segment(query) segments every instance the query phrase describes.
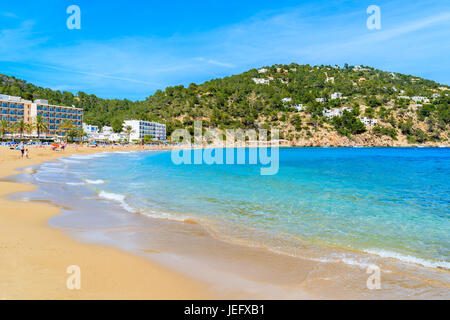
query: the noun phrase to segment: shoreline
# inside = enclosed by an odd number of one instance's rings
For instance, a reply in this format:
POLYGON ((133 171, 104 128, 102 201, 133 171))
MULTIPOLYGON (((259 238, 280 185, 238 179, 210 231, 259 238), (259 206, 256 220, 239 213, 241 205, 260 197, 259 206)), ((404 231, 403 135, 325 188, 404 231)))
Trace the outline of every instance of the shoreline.
MULTIPOLYGON (((49 219, 60 214, 61 210, 49 204, 28 203, 6 200, 7 195, 35 190, 35 186, 2 180, 0 184, 0 207, 2 208, 0 230, 0 299, 206 299, 221 298, 208 285, 199 281, 163 267, 149 260, 115 248, 86 244, 78 242, 62 231, 52 228, 48 223, 49 219), (72 265, 78 265, 81 270, 81 290, 69 290, 66 285, 68 277, 67 268, 72 265)), ((31 159, 19 159, 19 152, 0 146, 0 177, 3 178, 18 174, 20 169, 75 154, 91 154, 105 152, 143 150, 139 148, 99 148, 95 149, 79 148, 71 146, 65 152, 56 152, 42 148, 30 148, 31 159)))
MULTIPOLYGON (((247 259, 252 262, 247 256, 257 256, 261 261, 262 257, 272 257, 270 258, 279 261, 277 262, 284 261, 288 264, 294 266, 298 268, 299 266, 303 273, 304 272, 308 273, 314 271, 316 267, 315 264, 298 257, 280 257, 281 253, 271 252, 266 254, 265 251, 271 251, 266 248, 252 249, 241 245, 242 248, 234 250, 239 253, 244 260, 247 259), (300 260, 304 260, 303 262, 299 262, 300 260)), ((305 290, 298 288, 295 289, 295 297, 302 299, 311 299, 314 295, 315 298, 320 297, 320 299, 327 298, 338 299, 342 296, 336 291, 332 294, 328 295, 328 291, 327 293, 326 290, 322 290, 327 286, 323 284, 319 285, 320 289, 318 291, 316 286, 313 291, 305 290), (323 285, 324 288, 320 287, 323 285), (312 292, 314 294, 309 294, 312 292), (326 292, 326 294, 322 293, 326 292)), ((157 266, 165 268, 167 267, 168 270, 175 270, 175 272, 179 274, 176 275, 184 275, 181 277, 186 277, 190 280, 195 279, 196 281, 202 285, 208 283, 205 287, 211 287, 212 281, 205 281, 199 277, 195 276, 195 272, 187 272, 183 269, 190 269, 188 268, 176 268, 172 265, 166 265, 160 261, 156 259, 157 266)), ((134 257, 139 257, 145 260, 143 263, 147 263, 154 264, 156 260, 150 257, 144 255, 140 255, 139 253, 126 250, 122 248, 118 245, 104 245, 106 246, 96 244, 89 241, 83 242, 80 243, 89 243, 85 246, 93 246, 98 247, 102 249, 112 249, 128 254, 132 255, 134 257)), ((48 220, 60 214, 59 213, 48 218, 46 223, 47 227, 52 229, 57 228, 56 230, 61 232, 68 237, 77 243, 79 243, 79 239, 78 239, 70 232, 66 232, 65 230, 61 230, 61 228, 55 227, 49 225, 48 220)), ((273 283, 269 281, 263 285, 263 290, 269 292, 267 289, 276 290, 280 289, 280 287, 274 284, 271 289, 270 285, 277 282, 273 279, 277 278, 276 281, 286 282, 286 279, 279 280, 279 276, 270 279, 273 283)), ((229 247, 240 247, 234 243, 230 243, 220 239, 215 238, 213 235, 209 234, 211 240, 213 238, 216 243, 221 243, 225 249, 229 250, 229 247)), ((64 153, 64 154, 47 160, 43 160, 43 162, 51 161, 61 157, 67 157, 73 154, 81 154, 79 153, 64 153)), ((273 271, 283 272, 287 271, 283 267, 279 267, 274 264, 269 264, 273 267, 273 271)), ((336 268, 342 272, 347 271, 352 269, 347 266, 337 265, 336 268)), ((197 267, 202 267, 201 259, 196 259, 199 258, 194 256, 193 261, 198 264, 197 267)), ((187 299, 197 299, 193 295, 193 291, 187 291, 187 299)), ((365 276, 365 270, 352 270, 358 273, 358 277, 365 276)), ((287 295, 283 292, 279 291, 276 295, 276 299, 282 296, 286 297, 287 295)), ((186 224, 190 224, 190 222, 186 222, 182 223, 176 222, 176 224, 179 224, 180 228, 186 227, 186 224)), ((218 296, 209 295, 206 297, 200 297, 203 299, 208 299, 217 298, 218 296)), ((244 290, 241 290, 242 296, 247 297, 245 296, 255 297, 255 294, 243 294, 244 290)), ((263 271, 257 280, 265 282, 266 279, 262 275, 263 271)), ((178 299, 170 294, 169 296, 164 297, 161 299, 178 299)), ((197 223, 198 227, 206 230, 207 233, 209 233, 201 223, 197 223)), ((117 150, 120 151, 143 151, 136 147, 135 150, 117 150)), ((127 295, 121 298, 130 299, 130 293, 126 293, 127 295)), ((233 299, 237 296, 235 291, 233 296, 229 295, 229 298, 233 299)), ((28 167, 39 164, 38 162, 34 164, 28 164, 26 167, 28 167)), ((401 269, 397 270, 399 274, 404 275, 401 269)), ((91 154, 98 153, 100 152, 88 152, 84 154, 91 154)), ((36 187, 32 187, 31 190, 22 190, 25 192, 30 191, 36 187)), ((136 299, 144 299, 146 298, 141 296, 136 299)), ((260 294, 258 295, 261 300, 261 295, 264 300, 264 296, 260 294)), ((0 299, 3 298, 1 294, 2 292, 0 289, 0 299)), ((105 150, 104 148, 103 152, 110 152, 110 150, 105 150)), ((248 280, 247 276, 242 278, 245 280, 248 280)), ((352 298, 359 298, 356 294, 352 298)), ((348 296, 342 295, 343 298, 348 298, 348 296)), ((191 268, 193 270, 197 270, 197 274, 199 269, 191 268)), ((239 281, 234 276, 233 280, 239 281)), ((69 275, 63 274, 66 278, 69 275)), ((270 293, 269 296, 273 296, 273 293, 270 293)), ((215 246, 219 247, 219 244, 215 244, 215 246)), ((214 258, 209 257, 209 261, 214 258)), ((223 289, 223 286, 219 286, 219 288, 223 289)), ((48 206, 54 207, 54 204, 48 206)), ((231 273, 227 276, 233 276, 231 273)), ((305 275, 301 274, 299 278, 305 275)), ((4 195, 0 193, 0 196, 4 196, 4 195)), ((233 268, 236 269, 236 264, 233 268)), ((146 151, 153 151, 152 149, 146 151)), ((206 258, 203 262, 208 260, 206 258)), ((254 278, 249 281, 255 280, 254 278)), ((222 290, 225 291, 232 291, 228 290, 222 290)), ((25 166, 17 166, 19 167, 23 167, 25 166)), ((145 219, 149 219, 146 216, 145 219)), ((155 217, 150 219, 156 219, 155 217)), ((197 230, 194 227, 193 230, 197 230)), ((336 264, 333 261, 332 264, 336 264)), ((173 277, 170 274, 169 277, 173 277)), ((213 278, 217 278, 217 274, 216 276, 213 278)), ((294 295, 288 295, 293 297, 294 295)), ((73 299, 70 296, 69 299, 73 299)), ((151 299, 155 299, 152 296, 151 299)), ((13 193, 18 193, 16 192, 10 192, 13 193)), ((18 192, 23 192, 19 190, 18 192)), ((210 278, 206 280, 211 280, 210 278)), ((313 281, 314 283, 317 279, 313 281)), ((231 289, 230 287, 226 289, 231 289)), ((1 185, 3 182, 1 182, 0 187, 1 185)), ((1 201, 0 205, 2 205, 1 201)), ((280 277, 283 278, 284 276, 280 277)), ((42 164, 42 162, 39 163, 42 164)), ((233 257, 236 258, 236 256, 233 257)), ((241 295, 238 296, 241 297, 241 295)), ((383 298, 383 296, 380 297, 383 298)))

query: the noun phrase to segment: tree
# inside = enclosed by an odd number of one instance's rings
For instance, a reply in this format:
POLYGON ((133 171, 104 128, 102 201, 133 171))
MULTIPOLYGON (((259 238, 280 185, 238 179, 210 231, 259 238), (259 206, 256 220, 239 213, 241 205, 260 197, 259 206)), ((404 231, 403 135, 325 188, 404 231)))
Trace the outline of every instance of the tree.
POLYGON ((26 134, 27 133, 29 135, 31 135, 34 129, 34 125, 31 123, 26 123, 25 126, 24 130, 26 134))
POLYGON ((40 137, 41 132, 45 132, 44 133, 48 131, 48 127, 44 120, 44 118, 40 115, 36 116, 35 127, 37 131, 38 140, 40 137))
POLYGON ((148 144, 153 142, 153 140, 152 136, 147 134, 147 135, 144 136, 143 141, 145 144, 148 144))
POLYGON ((72 130, 68 131, 66 135, 67 139, 67 141, 70 137, 70 141, 73 142, 75 138, 79 136, 79 132, 78 134, 77 130, 74 130, 70 129, 72 130))
POLYGON ((69 120, 64 120, 60 127, 62 129, 65 131, 66 141, 69 133, 73 131, 74 130, 72 130, 74 126, 73 127, 73 122, 69 120))
POLYGON ((14 128, 20 133, 20 137, 23 138, 23 134, 26 128, 26 124, 22 118, 21 120, 20 120, 14 124, 14 128))
POLYGON ((128 139, 128 142, 130 142, 130 137, 133 132, 133 131, 132 127, 128 125, 128 127, 127 125, 124 129, 124 133, 127 135, 128 139))
POLYGON ((80 143, 82 143, 85 137, 86 139, 88 136, 88 134, 82 130, 77 130, 76 133, 77 131, 77 136, 80 140, 80 143))
POLYGON ((0 124, 0 130, 2 139, 3 139, 6 132, 9 131, 9 127, 10 128, 8 120, 4 119, 1 119, 0 124))
POLYGON ((366 130, 365 126, 359 119, 355 117, 352 113, 345 110, 342 115, 341 117, 334 117, 332 121, 336 129, 340 134, 345 136, 349 136, 352 134, 360 134, 365 132, 366 130))
POLYGON ((116 118, 112 120, 111 125, 112 128, 115 133, 120 133, 122 131, 123 127, 123 121, 118 118, 116 118))

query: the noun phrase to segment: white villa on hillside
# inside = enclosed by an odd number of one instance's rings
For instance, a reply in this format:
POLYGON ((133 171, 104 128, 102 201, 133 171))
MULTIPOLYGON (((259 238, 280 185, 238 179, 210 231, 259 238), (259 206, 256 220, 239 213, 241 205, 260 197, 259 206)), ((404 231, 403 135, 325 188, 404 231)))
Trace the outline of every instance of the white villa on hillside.
POLYGON ((253 78, 252 80, 257 84, 269 84, 270 82, 270 80, 266 79, 253 78))
POLYGON ((378 124, 378 120, 376 119, 372 119, 365 117, 359 117, 360 121, 366 125, 366 126, 370 126, 370 127, 374 126, 378 124))
POLYGON ((353 111, 349 108, 345 107, 341 109, 334 108, 336 109, 324 109, 323 112, 323 116, 328 118, 337 117, 335 116, 340 116, 342 115, 344 111, 353 111))
POLYGON ((336 93, 332 93, 331 96, 331 100, 338 99, 342 98, 342 93, 338 92, 334 92, 336 93))
POLYGON ((292 98, 286 97, 287 98, 283 98, 282 101, 283 103, 287 103, 292 101, 292 98))
POLYGON ((266 73, 268 70, 269 69, 263 68, 262 68, 258 70, 258 73, 266 73))
POLYGON ((353 69, 353 71, 366 71, 370 69, 366 68, 365 68, 360 65, 356 66, 354 66, 353 69))
POLYGON ((303 111, 305 108, 305 106, 301 104, 296 104, 298 105, 293 106, 298 112, 303 111))
POLYGON ((415 96, 411 97, 412 100, 416 102, 418 102, 429 103, 430 101, 430 99, 426 97, 420 96, 415 96))
POLYGON ((315 101, 318 102, 323 103, 327 101, 327 99, 325 98, 316 98, 315 101))

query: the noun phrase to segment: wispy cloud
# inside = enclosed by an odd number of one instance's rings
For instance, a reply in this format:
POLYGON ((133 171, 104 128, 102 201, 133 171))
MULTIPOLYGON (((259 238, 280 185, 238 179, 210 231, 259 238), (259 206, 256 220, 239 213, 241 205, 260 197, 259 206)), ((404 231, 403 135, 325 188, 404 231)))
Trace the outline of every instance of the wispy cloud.
MULTIPOLYGON (((82 40, 57 46, 53 45, 51 40, 36 33, 33 21, 24 21, 15 29, 1 30, 0 35, 0 60, 26 63, 49 82, 49 86, 58 87, 70 83, 74 88, 108 96, 142 98, 165 86, 205 81, 211 78, 229 75, 264 65, 292 62, 318 64, 362 63, 384 67, 398 66, 401 70, 406 57, 417 62, 424 60, 431 61, 450 45, 441 42, 437 43, 435 38, 446 33, 448 38, 450 12, 428 12, 422 15, 399 8, 395 12, 390 8, 382 11, 383 29, 375 32, 369 31, 365 24, 367 17, 364 7, 346 11, 334 11, 326 7, 302 6, 253 16, 240 22, 205 31, 183 35, 177 34, 165 37, 147 36, 133 36, 102 40, 82 40), (421 42, 416 41, 421 33, 426 32, 426 36, 420 36, 421 42), (429 47, 433 50, 421 50, 429 47)), ((420 63, 404 66, 411 69, 409 73, 416 72, 426 74, 427 70, 419 68, 420 63)), ((449 72, 449 65, 445 65, 443 70, 449 72)))
POLYGON ((450 22, 450 12, 444 12, 429 17, 425 17, 422 19, 414 21, 410 23, 404 23, 397 27, 390 29, 386 29, 374 34, 374 35, 366 40, 372 42, 376 41, 379 42, 388 40, 415 32, 437 24, 445 23, 448 26, 450 22))
POLYGON ((235 65, 228 63, 217 61, 213 59, 207 59, 202 57, 198 57, 200 58, 195 59, 202 62, 205 62, 209 64, 221 67, 230 68, 235 68, 235 65))
POLYGON ((4 29, 0 31, 0 60, 10 60, 15 61, 26 58, 30 56, 30 50, 31 50, 46 42, 47 39, 38 37, 33 31, 34 24, 36 23, 32 20, 28 20, 21 22, 17 28, 8 29, 4 29))
POLYGON ((0 16, 3 16, 4 17, 17 19, 18 17, 17 15, 11 12, 0 12, 0 16))
POLYGON ((60 67, 42 64, 38 66, 54 70, 63 71, 61 72, 71 73, 89 76, 99 78, 107 79, 116 80, 135 83, 139 83, 153 86, 156 85, 161 85, 160 83, 144 81, 142 80, 124 77, 116 76, 108 74, 104 74, 92 72, 89 72, 60 67))

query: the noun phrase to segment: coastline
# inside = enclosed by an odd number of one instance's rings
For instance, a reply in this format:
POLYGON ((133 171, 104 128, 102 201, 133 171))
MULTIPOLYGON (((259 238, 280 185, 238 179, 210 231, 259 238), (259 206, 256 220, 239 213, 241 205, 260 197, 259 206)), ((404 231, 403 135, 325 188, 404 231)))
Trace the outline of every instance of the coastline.
MULTIPOLYGON (((173 223, 175 232, 181 230, 190 236, 182 239, 189 243, 177 242, 178 251, 174 253, 183 259, 183 263, 167 264, 156 258, 151 244, 149 254, 141 254, 112 243, 98 245, 95 241, 80 241, 75 235, 49 223, 51 219, 63 217, 60 210, 54 205, 42 205, 42 210, 47 207, 46 216, 32 223, 38 223, 44 234, 54 229, 60 235, 53 234, 53 239, 65 247, 59 246, 53 250, 67 251, 79 246, 84 246, 83 251, 78 251, 84 264, 89 266, 88 272, 98 278, 99 269, 106 268, 107 272, 101 275, 103 279, 95 282, 95 288, 89 292, 67 290, 64 284, 68 276, 65 272, 66 267, 76 263, 72 262, 58 271, 60 289, 67 291, 50 297, 60 299, 189 299, 246 298, 250 297, 262 299, 272 298, 323 299, 346 299, 383 298, 392 299, 393 295, 386 295, 381 292, 368 292, 365 286, 366 270, 360 266, 348 266, 354 263, 351 258, 339 263, 333 262, 314 261, 297 257, 291 257, 273 252, 268 252, 267 248, 250 248, 244 245, 234 244, 216 238, 207 232, 202 225, 188 221, 184 223, 177 222, 173 223), (337 283, 331 284, 329 279, 335 279, 338 273, 343 278, 351 274, 346 280, 351 282, 352 290, 364 283, 363 291, 342 293, 342 288, 337 283), (215 263, 235 271, 230 273, 211 273, 204 266, 215 263), (144 286, 141 280, 149 278, 156 278, 164 290, 157 288, 152 279, 144 286), (192 245, 203 255, 192 256, 188 245, 192 245), (117 279, 113 290, 105 283, 112 278, 117 279), (125 280, 122 272, 129 269, 131 274, 125 280), (121 267, 111 270, 110 261, 121 267), (252 289, 242 290, 242 283, 252 289), (142 269, 148 264, 145 272, 133 272, 142 269), (192 235, 201 234, 197 240, 192 235), (215 284, 213 280, 220 279, 215 284)), ((141 151, 141 147, 111 150, 107 148, 93 150, 81 149, 56 154, 49 151, 40 162, 33 156, 33 163, 23 159, 23 164, 15 162, 8 174, 0 173, 3 177, 18 173, 17 168, 28 167, 75 154, 89 154, 114 151, 141 151)), ((403 276, 413 280, 407 285, 416 286, 428 282, 439 287, 443 283, 416 273, 415 266, 405 274, 402 269, 395 267, 382 275, 392 283, 401 284, 403 276), (413 277, 418 277, 416 282, 413 277)), ((49 255, 50 250, 40 250, 33 256, 27 256, 26 260, 47 259, 52 260, 50 269, 54 269, 61 258, 68 259, 67 254, 63 257, 49 255)), ((1 192, 0 196, 31 191, 36 187, 25 184, 16 184, 18 189, 5 193, 1 192)), ((18 276, 10 284, 24 283, 25 276, 18 276)), ((15 299, 4 295, 0 280, 0 299, 15 299)), ((149 225, 156 223, 160 229, 159 219, 149 219, 149 225)), ((41 205, 28 202, 18 202, 27 206, 41 205)), ((37 293, 36 298, 42 299, 42 293, 37 293)), ((129 215, 133 217, 150 218, 139 215, 129 215)), ((9 261, 7 255, 5 259, 0 255, 3 261, 9 261)), ((0 279, 7 279, 1 272, 0 279)), ((152 234, 151 228, 144 231, 152 234)), ((21 255, 21 251, 16 250, 16 255, 21 255)), ((5 189, 1 181, 0 190, 5 189)), ((30 218, 23 218, 27 224, 30 218)), ((37 279, 40 273, 31 277, 37 279)), ((30 247, 25 253, 30 255, 30 247)), ((168 233, 165 224, 163 230, 168 233)), ((18 244, 15 248, 23 249, 18 244)), ((385 259, 380 259, 384 266, 385 259)), ((18 157, 18 153, 10 152, 18 157)), ((0 236, 0 244, 4 242, 0 236)), ((92 281, 90 276, 86 281, 92 281)))
MULTIPOLYGON (((34 186, 2 180, 0 184, 0 207, 2 208, 0 230, 0 299, 210 299, 219 297, 208 285, 161 266, 147 259, 114 248, 80 243, 74 240, 67 234, 48 225, 48 220, 61 212, 57 207, 41 203, 26 203, 6 200, 6 196, 16 193, 35 190, 34 186), (82 279, 81 290, 68 290, 65 284, 70 275, 66 271, 70 265, 78 265, 81 269, 82 279)), ((79 148, 71 146, 64 152, 54 152, 49 149, 30 149, 31 159, 19 159, 19 151, 0 147, 0 177, 4 178, 18 173, 19 168, 27 167, 73 154, 88 154, 119 151, 142 150, 142 148, 101 148, 95 149, 79 148)))

